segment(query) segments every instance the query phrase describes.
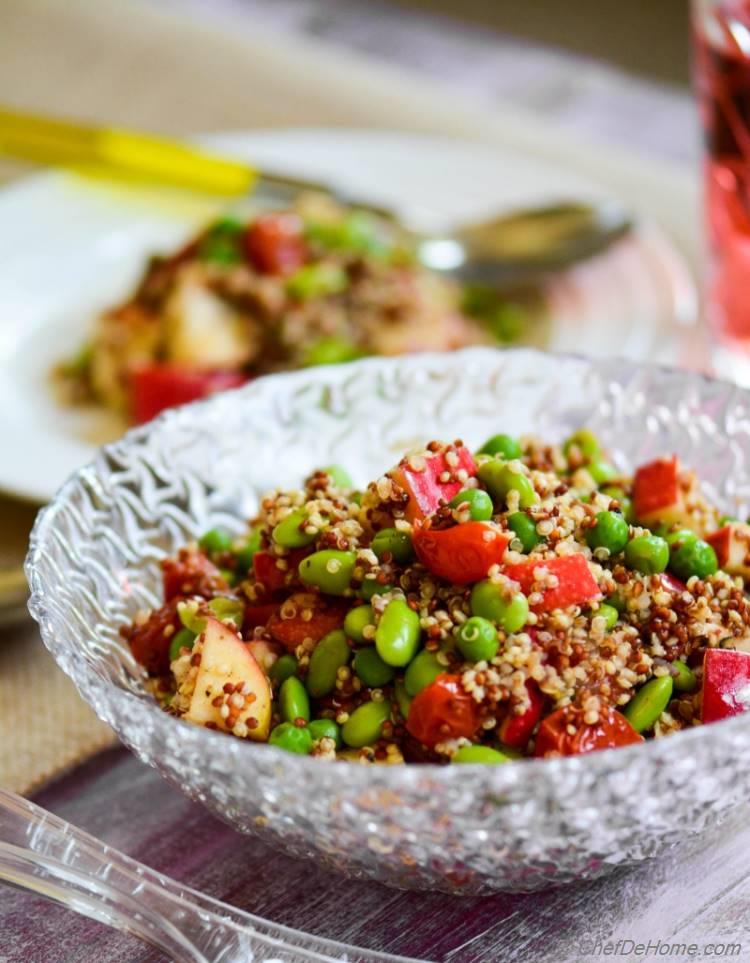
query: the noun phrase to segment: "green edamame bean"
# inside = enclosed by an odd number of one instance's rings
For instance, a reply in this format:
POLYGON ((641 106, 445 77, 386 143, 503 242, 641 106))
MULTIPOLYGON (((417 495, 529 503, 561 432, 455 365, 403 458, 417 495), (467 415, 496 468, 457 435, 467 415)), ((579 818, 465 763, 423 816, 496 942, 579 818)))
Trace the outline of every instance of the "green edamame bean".
POLYGON ((304 356, 302 364, 303 367, 327 364, 338 364, 347 362, 363 356, 363 352, 358 349, 351 341, 341 337, 332 335, 322 337, 308 348, 304 356))
POLYGON ((290 676, 282 683, 279 693, 279 706, 282 719, 287 722, 293 723, 298 719, 302 719, 308 723, 310 719, 310 705, 307 691, 300 679, 295 676, 290 676))
POLYGON ((307 726, 296 726, 290 722, 283 722, 275 727, 271 732, 269 738, 269 744, 293 753, 305 755, 310 753, 312 749, 313 738, 307 726))
POLYGON ((272 533, 272 538, 275 543, 282 547, 291 549, 304 547, 311 544, 317 539, 318 531, 310 533, 304 530, 308 520, 308 513, 300 508, 293 511, 274 527, 272 533))
POLYGON ((629 524, 633 524, 635 520, 632 501, 627 495, 623 489, 617 486, 605 486, 599 490, 611 499, 615 499, 619 504, 619 511, 629 524))
POLYGON ((232 537, 226 530, 215 528, 206 532, 199 540, 199 546, 209 555, 214 555, 231 550, 232 537))
POLYGON ((653 678, 640 688, 633 698, 624 708, 623 713, 635 730, 640 733, 652 728, 661 714, 666 708, 672 695, 673 683, 671 676, 664 676, 653 678))
POLYGON ((350 587, 357 556, 354 552, 327 549, 315 552, 303 560, 299 566, 299 575, 302 581, 309 585, 317 586, 322 592, 332 595, 344 595, 350 587))
POLYGON ((378 688, 387 684, 393 679, 395 672, 393 667, 384 662, 374 647, 369 647, 358 650, 353 661, 354 672, 364 685, 371 688, 378 688))
POLYGON ((399 712, 405 721, 408 717, 409 711, 411 706, 412 700, 406 690, 403 679, 398 679, 394 685, 394 696, 399 712))
MULTIPOLYGON (((675 531, 664 533, 662 536, 670 547, 670 551, 676 551, 685 544, 691 543, 698 540, 698 535, 691 530, 683 528, 675 531)), ((656 532, 653 534, 662 534, 656 532)))
POLYGON ((572 434, 563 444, 563 453, 567 456, 573 447, 577 448, 582 455, 586 457, 591 458, 599 454, 601 447, 597 437, 590 429, 580 429, 572 434))
POLYGON ((414 550, 410 535, 406 532, 402 532, 394 528, 386 528, 377 532, 372 541, 371 549, 380 560, 389 552, 393 559, 397 564, 406 564, 414 558, 414 550))
POLYGON ((419 644, 421 631, 419 617, 403 599, 393 599, 386 607, 376 628, 375 643, 379 655, 387 664, 398 667, 406 666, 415 655, 419 644))
POLYGON ((625 562, 628 567, 644 574, 658 574, 666 570, 669 560, 669 547, 666 541, 658 536, 649 535, 635 537, 628 543, 625 549, 625 562))
POLYGON ((723 527, 730 524, 739 522, 739 519, 733 516, 729 515, 722 515, 719 519, 718 523, 719 527, 723 527))
POLYGON ((306 678, 306 689, 313 697, 318 698, 328 694, 334 690, 338 671, 342 667, 347 665, 352 654, 348 644, 345 632, 341 630, 333 630, 322 638, 317 644, 310 657, 308 672, 306 678))
POLYGON ((508 434, 500 433, 489 438, 482 446, 479 450, 478 454, 500 455, 507 460, 519 459, 522 455, 522 449, 520 443, 514 438, 508 434))
POLYGON ((595 517, 596 525, 586 530, 586 542, 589 548, 593 551, 600 547, 609 551, 611 556, 622 551, 628 543, 629 535, 629 526, 625 519, 620 514, 610 511, 601 511, 595 517))
POLYGON ((298 666, 297 660, 292 654, 288 653, 282 655, 274 662, 269 671, 269 677, 271 681, 279 685, 288 678, 296 674, 298 666))
POLYGON ((496 628, 492 622, 480 616, 472 616, 463 623, 457 633, 457 646, 464 658, 471 662, 490 661, 497 653, 499 645, 496 628))
POLYGON ((674 673, 672 677, 674 686, 677 691, 689 693, 695 691, 698 685, 697 677, 690 667, 682 660, 675 660, 672 664, 672 669, 674 673))
POLYGON ((362 584, 359 589, 359 595, 365 602, 369 602, 376 595, 383 595, 393 590, 394 586, 390 584, 381 585, 375 578, 372 579, 364 578, 362 584))
POLYGON ((605 620, 605 630, 610 631, 616 624, 619 618, 619 611, 615 606, 605 603, 601 603, 598 609, 594 614, 595 617, 603 617, 605 620))
POLYGON ((616 468, 607 462, 599 459, 594 459, 584 466, 593 480, 597 485, 601 485, 618 476, 618 472, 616 468))
POLYGON ((188 628, 183 628, 175 633, 171 640, 169 651, 169 657, 170 663, 180 657, 182 649, 192 650, 197 635, 188 628))
POLYGON ((536 524, 531 517, 524 512, 519 511, 511 514, 507 519, 508 526, 515 536, 521 543, 523 553, 529 553, 542 540, 536 529, 536 524))
POLYGON ((475 583, 470 598, 470 606, 472 615, 479 616, 500 625, 505 632, 511 633, 519 631, 526 623, 529 613, 528 601, 522 593, 517 593, 508 600, 499 586, 488 579, 475 583))
POLYGON ((467 504, 470 518, 475 521, 486 521, 491 519, 493 514, 493 505, 492 500, 488 493, 480 489, 467 489, 460 492, 450 500, 449 505, 454 508, 458 508, 461 504, 467 504))
POLYGON ((390 705, 386 700, 379 702, 372 701, 360 705, 343 725, 341 734, 345 744, 353 748, 359 748, 374 745, 380 737, 383 726, 390 718, 390 705))
POLYGON ((339 266, 328 262, 320 262, 305 265, 301 267, 287 280, 286 285, 287 292, 294 298, 300 300, 323 297, 340 293, 348 287, 349 279, 345 270, 339 266))
POLYGON ((208 609, 221 621, 231 621, 238 629, 241 628, 244 620, 244 604, 241 600, 228 598, 220 596, 212 599, 208 603, 208 609))
POLYGON ((696 537, 693 541, 684 542, 672 552, 669 564, 670 571, 683 581, 687 582, 693 576, 703 579, 717 572, 718 568, 718 560, 714 549, 709 543, 696 537))
POLYGON ((261 549, 261 531, 258 529, 250 533, 250 534, 243 545, 237 549, 235 553, 237 572, 244 576, 252 568, 254 555, 261 549))
POLYGON ((373 641, 374 636, 371 636, 369 640, 364 637, 364 630, 369 627, 375 628, 375 616, 371 605, 361 605, 350 610, 347 614, 344 621, 344 631, 347 637, 359 644, 363 644, 373 641))
POLYGON ((470 746, 462 746, 451 758, 451 763, 468 764, 487 764, 494 765, 503 764, 512 761, 510 757, 499 751, 487 746, 479 745, 472 745, 470 746))
POLYGON ((311 721, 307 727, 314 742, 318 741, 324 738, 329 738, 334 740, 337 749, 343 745, 340 727, 333 719, 322 718, 311 721))
POLYGON ((336 488, 343 490, 348 490, 353 488, 354 484, 352 479, 347 471, 339 465, 334 464, 325 467, 323 470, 327 473, 333 482, 336 488))
POLYGON ((433 682, 438 675, 446 671, 446 667, 439 662, 436 654, 427 650, 421 650, 412 660, 407 667, 404 676, 404 683, 407 694, 413 697, 433 682))
POLYGON ((492 459, 481 464, 478 470, 478 476, 496 502, 503 502, 511 490, 519 493, 519 508, 528 508, 537 503, 539 498, 529 477, 519 471, 513 471, 509 464, 496 459, 492 459))

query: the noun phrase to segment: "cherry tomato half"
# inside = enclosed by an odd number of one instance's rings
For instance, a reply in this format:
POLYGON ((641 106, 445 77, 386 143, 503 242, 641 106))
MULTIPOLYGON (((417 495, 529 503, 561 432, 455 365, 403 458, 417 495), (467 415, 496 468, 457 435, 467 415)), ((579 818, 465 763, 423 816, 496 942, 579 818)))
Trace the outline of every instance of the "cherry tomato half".
POLYGON ((292 273, 305 263, 307 254, 303 233, 303 225, 301 219, 294 213, 275 213, 261 216, 250 225, 246 238, 246 253, 251 263, 260 271, 267 274, 284 275, 292 273))
POLYGON ((543 720, 537 734, 535 756, 544 756, 552 753, 565 756, 582 754, 602 749, 624 746, 645 741, 643 737, 635 731, 626 718, 619 712, 613 708, 604 709, 601 713, 599 722, 593 725, 583 722, 583 710, 571 706, 567 706, 553 712, 543 720), (572 734, 568 729, 569 725, 575 729, 572 734))
POLYGON ((461 679, 459 675, 443 673, 414 697, 410 708, 406 726, 409 733, 420 742, 431 747, 444 740, 461 737, 469 738, 474 735, 479 725, 479 708, 472 696, 467 693, 461 684, 461 679))

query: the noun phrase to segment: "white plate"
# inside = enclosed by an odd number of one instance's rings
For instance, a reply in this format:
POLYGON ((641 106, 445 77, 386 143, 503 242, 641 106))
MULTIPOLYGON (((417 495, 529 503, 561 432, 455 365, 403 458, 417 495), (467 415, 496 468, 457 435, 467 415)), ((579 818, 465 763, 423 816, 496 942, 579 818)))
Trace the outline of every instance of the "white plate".
MULTIPOLYGON (((53 363, 72 354, 85 338, 98 311, 122 297, 137 278, 147 254, 168 250, 218 210, 215 201, 160 189, 129 188, 85 181, 58 172, 34 177, 0 193, 0 490, 45 502, 73 470, 92 458, 97 444, 115 437, 123 427, 104 412, 60 409, 50 389, 48 373, 53 363)), ((413 222, 435 228, 460 219, 480 218, 498 210, 561 199, 602 197, 607 192, 570 171, 510 150, 433 137, 366 131, 305 130, 215 135, 206 141, 221 150, 285 172, 331 180, 355 194, 394 205, 413 222)), ((695 295, 690 275, 680 257, 653 225, 641 225, 633 238, 563 277, 549 291, 554 319, 549 348, 677 361, 678 327, 695 320, 695 295)))

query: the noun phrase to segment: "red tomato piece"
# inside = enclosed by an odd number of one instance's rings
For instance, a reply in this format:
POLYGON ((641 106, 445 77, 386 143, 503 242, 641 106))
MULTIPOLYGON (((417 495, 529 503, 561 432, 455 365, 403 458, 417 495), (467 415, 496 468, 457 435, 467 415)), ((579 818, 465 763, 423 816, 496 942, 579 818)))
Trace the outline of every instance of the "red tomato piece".
POLYGON ((553 712, 542 721, 536 740, 535 755, 541 757, 551 754, 567 756, 582 754, 603 749, 619 747, 642 742, 644 738, 634 730, 624 715, 610 707, 601 711, 599 723, 589 725, 583 721, 583 710, 568 705, 553 712), (575 731, 572 735, 568 730, 568 726, 573 726, 575 731))
POLYGON ((476 732, 480 723, 479 707, 473 697, 467 693, 461 684, 461 678, 457 675, 443 673, 416 695, 412 701, 406 724, 407 731, 418 741, 431 748, 443 740, 462 737, 471 738, 476 732))
POLYGON ((243 624, 244 630, 266 625, 271 617, 277 613, 280 605, 277 601, 272 603, 248 604, 245 608, 243 624))
POLYGON ((306 638, 316 643, 331 631, 342 627, 346 608, 337 605, 324 603, 313 593, 299 593, 289 597, 284 606, 291 604, 296 606, 299 614, 291 618, 283 618, 280 612, 271 616, 266 627, 271 636, 288 650, 293 652, 306 638), (303 618, 302 613, 306 609, 312 611, 312 618, 303 618))
POLYGON ((531 561, 505 566, 504 573, 519 584, 523 593, 528 596, 534 591, 534 584, 538 581, 534 571, 544 570, 557 578, 557 586, 542 589, 542 601, 531 608, 544 612, 576 605, 583 605, 599 597, 601 593, 587 560, 581 553, 540 561, 531 561))
POLYGON ((166 602, 177 596, 187 596, 198 595, 208 599, 228 591, 229 587, 218 568, 201 552, 182 549, 176 558, 165 559, 161 562, 164 594, 166 602))
POLYGON ((245 374, 235 371, 204 371, 173 364, 153 364, 134 368, 129 374, 129 404, 132 421, 139 424, 149 421, 166 409, 199 400, 219 391, 239 387, 249 379, 245 374))
POLYGON ((246 253, 251 263, 262 273, 277 275, 291 274, 304 264, 307 258, 307 251, 303 231, 303 224, 300 217, 292 213, 271 213, 259 217, 250 225, 246 238, 246 253))
POLYGON ((713 722, 750 711, 750 653, 727 649, 707 649, 704 657, 702 703, 702 721, 706 723, 713 722))
POLYGON ((391 474, 396 483, 409 494, 409 501, 406 507, 406 517, 409 521, 433 514, 442 502, 447 502, 465 487, 465 481, 455 480, 455 473, 462 469, 471 477, 476 476, 476 465, 470 451, 464 446, 448 447, 445 451, 426 457, 424 470, 416 471, 407 462, 396 467, 391 474), (457 463, 452 467, 447 463, 446 456, 450 451, 457 456, 457 463), (446 482, 440 481, 440 476, 448 472, 452 479, 446 482))
POLYGON ((129 645, 136 661, 144 667, 150 675, 166 675, 169 671, 169 650, 173 634, 182 628, 177 611, 177 605, 182 600, 182 596, 173 598, 159 609, 153 611, 146 622, 142 624, 133 624, 123 628, 122 633, 129 645))
POLYGON ((256 552, 253 557, 253 572, 256 581, 262 583, 268 592, 276 591, 285 587, 297 577, 299 564, 311 550, 305 548, 291 550, 284 558, 287 563, 287 568, 283 569, 278 567, 277 563, 279 556, 265 550, 256 552))
POLYGON ((501 563, 511 539, 510 535, 491 522, 471 521, 443 530, 422 527, 416 520, 413 535, 413 544, 417 556, 424 566, 433 574, 455 584, 468 584, 485 578, 491 566, 501 563))
POLYGON ((518 714, 510 710, 501 724, 498 733, 500 740, 506 745, 520 750, 525 749, 536 725, 541 717, 544 701, 544 697, 535 682, 528 680, 526 686, 531 701, 529 706, 523 713, 518 714))

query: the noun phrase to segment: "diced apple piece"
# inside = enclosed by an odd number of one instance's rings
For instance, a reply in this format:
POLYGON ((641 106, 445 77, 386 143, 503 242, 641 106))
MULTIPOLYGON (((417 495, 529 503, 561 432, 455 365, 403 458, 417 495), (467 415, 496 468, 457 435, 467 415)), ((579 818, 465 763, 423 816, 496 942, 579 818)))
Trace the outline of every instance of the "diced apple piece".
POLYGON ((584 605, 599 597, 601 593, 588 562, 581 553, 544 560, 536 560, 505 566, 503 570, 506 575, 519 584, 523 593, 528 596, 537 591, 542 595, 541 601, 531 606, 534 610, 543 612, 567 608, 573 605, 584 605), (543 584, 546 575, 554 577, 555 584, 545 588, 543 584))
POLYGON ((750 654, 729 649, 708 649, 704 657, 702 703, 702 722, 707 723, 716 721, 750 711, 750 654))
POLYGON ((633 479, 633 502, 635 515, 639 523, 647 526, 657 522, 691 528, 691 518, 686 501, 686 487, 682 478, 679 462, 676 456, 657 459, 638 468, 633 479))
POLYGON ((449 446, 444 451, 426 456, 416 456, 401 463, 390 473, 392 478, 410 496, 405 513, 407 519, 423 518, 434 513, 442 502, 447 502, 465 487, 466 478, 476 476, 476 465, 470 451, 464 446, 449 446), (463 480, 457 477, 459 472, 466 472, 463 480))
POLYGON ((216 728, 258 741, 265 741, 269 733, 271 717, 271 691, 269 682, 247 645, 228 627, 214 618, 208 618, 205 631, 199 637, 193 649, 193 656, 200 655, 200 664, 189 706, 184 718, 188 721, 201 725, 210 724, 216 728), (229 706, 229 714, 222 715, 222 707, 229 706), (229 694, 226 689, 230 684, 234 690, 229 694))
POLYGON ((265 674, 268 674, 271 668, 280 656, 280 647, 266 640, 260 639, 255 639, 246 644, 248 649, 265 674))
POLYGON ((706 536, 706 540, 714 548, 720 568, 733 575, 740 575, 750 580, 750 525, 746 524, 733 522, 724 526, 717 531, 706 536))

